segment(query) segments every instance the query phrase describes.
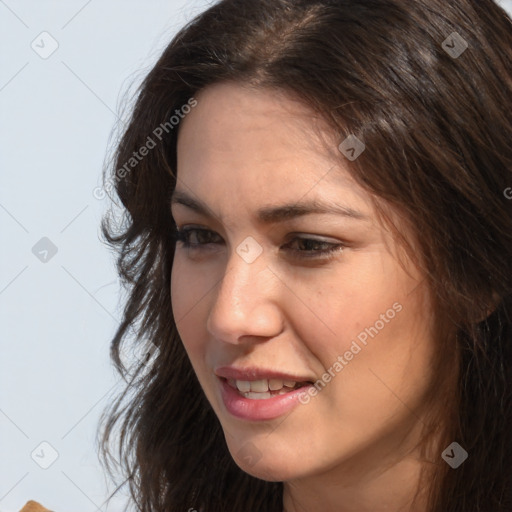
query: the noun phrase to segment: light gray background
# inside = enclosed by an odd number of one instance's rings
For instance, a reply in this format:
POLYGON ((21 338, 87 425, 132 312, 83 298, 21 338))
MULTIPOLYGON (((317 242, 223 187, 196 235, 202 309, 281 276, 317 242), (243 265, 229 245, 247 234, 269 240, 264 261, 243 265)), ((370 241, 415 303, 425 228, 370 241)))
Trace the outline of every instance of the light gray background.
MULTIPOLYGON (((99 240, 99 224, 109 202, 93 197, 93 190, 101 184, 101 172, 110 134, 120 112, 120 101, 127 90, 140 82, 177 30, 211 3, 206 0, 76 0, 70 1, 0 0, 0 232, 1 236, 0 275, 0 512, 18 512, 28 499, 35 499, 53 510, 63 512, 123 511, 126 498, 113 500, 108 508, 103 503, 112 487, 101 472, 94 442, 100 412, 121 388, 109 360, 109 343, 120 317, 120 289, 111 254, 99 240), (43 262, 31 250, 45 236, 57 247, 57 253, 43 262), (52 40, 40 34, 46 30, 58 44, 56 52, 44 59, 31 48, 32 41, 40 53, 51 50, 52 40), (39 465, 51 462, 52 449, 39 443, 48 442, 59 456, 46 470, 39 465)), ((512 0, 499 2, 512 13, 512 0)))
MULTIPOLYGON (((209 4, 205 1, 175 0, 128 1, 122 0, 26 1, 0 0, 0 231, 1 235, 0 278, 0 512, 18 512, 28 499, 34 499, 55 511, 72 512, 108 510, 102 505, 107 496, 107 485, 96 457, 94 438, 100 413, 110 398, 121 389, 108 358, 109 343, 121 314, 117 299, 120 292, 112 256, 99 239, 99 223, 109 201, 94 199, 92 190, 101 183, 101 171, 108 142, 124 92, 133 83, 138 83, 179 28, 209 4), (30 456, 43 440, 51 444, 58 453, 58 459, 47 469, 42 469, 30 456), (47 30, 60 46, 45 60, 30 47, 34 38, 41 47, 39 33, 47 30), (48 237, 59 251, 44 264, 32 252, 32 248, 42 237, 48 237)), ((38 461, 50 460, 51 452, 44 447, 36 451, 38 461)), ((120 499, 107 509, 122 511, 120 499)))

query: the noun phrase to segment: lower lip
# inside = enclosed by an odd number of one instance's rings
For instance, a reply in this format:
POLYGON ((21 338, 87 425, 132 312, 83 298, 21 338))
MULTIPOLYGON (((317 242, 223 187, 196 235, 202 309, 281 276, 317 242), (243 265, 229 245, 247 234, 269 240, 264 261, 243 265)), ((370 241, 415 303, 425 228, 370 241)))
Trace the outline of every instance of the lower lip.
POLYGON ((313 385, 308 385, 282 395, 278 395, 267 399, 249 399, 242 396, 223 379, 220 378, 222 398, 225 406, 229 413, 236 417, 252 421, 261 421, 274 419, 281 416, 299 404, 299 398, 300 394, 305 392, 313 385))

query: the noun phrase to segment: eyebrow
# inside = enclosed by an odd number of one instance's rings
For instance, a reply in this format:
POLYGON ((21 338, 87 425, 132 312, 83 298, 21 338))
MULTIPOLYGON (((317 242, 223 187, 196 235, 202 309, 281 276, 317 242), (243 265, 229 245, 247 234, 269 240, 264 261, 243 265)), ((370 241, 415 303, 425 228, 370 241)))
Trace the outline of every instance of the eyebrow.
MULTIPOLYGON (((256 217, 260 224, 272 224, 311 214, 335 214, 356 220, 369 221, 370 219, 361 213, 351 208, 335 204, 330 202, 326 203, 318 200, 311 200, 305 202, 275 206, 265 206, 256 211, 256 217)), ((208 207, 203 203, 193 198, 183 191, 176 190, 172 193, 170 204, 180 204, 208 218, 212 218, 208 207)))

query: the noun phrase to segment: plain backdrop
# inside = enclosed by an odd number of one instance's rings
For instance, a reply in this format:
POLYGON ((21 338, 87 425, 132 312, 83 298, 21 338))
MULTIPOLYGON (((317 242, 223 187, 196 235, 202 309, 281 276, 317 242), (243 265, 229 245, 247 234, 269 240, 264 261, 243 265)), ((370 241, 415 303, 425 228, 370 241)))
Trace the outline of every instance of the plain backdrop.
MULTIPOLYGON (((122 387, 109 361, 109 343, 120 319, 122 295, 112 255, 99 239, 100 220, 109 205, 108 198, 97 199, 92 191, 101 184, 101 174, 111 132, 119 116, 125 93, 142 79, 178 29, 212 2, 204 0, 73 0, 69 1, 29 0, 0 0, 0 275, 0 512, 18 512, 29 499, 37 500, 50 509, 61 512, 124 511, 128 494, 103 505, 112 488, 97 461, 95 438, 100 412, 122 387)), ((512 13, 512 0, 500 3, 512 13)))

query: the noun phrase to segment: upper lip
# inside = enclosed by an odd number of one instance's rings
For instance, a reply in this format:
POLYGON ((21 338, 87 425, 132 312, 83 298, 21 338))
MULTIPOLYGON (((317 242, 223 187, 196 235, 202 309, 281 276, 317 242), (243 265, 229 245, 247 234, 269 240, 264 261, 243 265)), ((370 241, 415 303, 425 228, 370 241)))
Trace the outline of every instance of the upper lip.
POLYGON ((216 376, 243 381, 250 381, 268 379, 277 379, 298 382, 312 382, 315 380, 305 376, 299 376, 269 369, 258 367, 245 367, 223 366, 215 369, 214 372, 216 376))

